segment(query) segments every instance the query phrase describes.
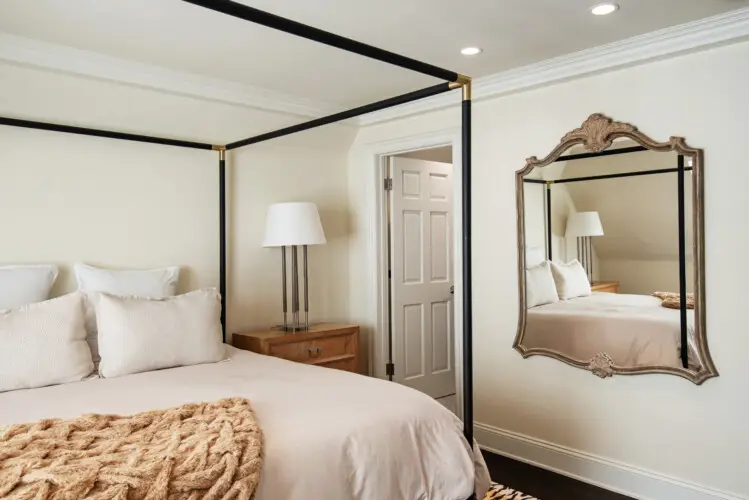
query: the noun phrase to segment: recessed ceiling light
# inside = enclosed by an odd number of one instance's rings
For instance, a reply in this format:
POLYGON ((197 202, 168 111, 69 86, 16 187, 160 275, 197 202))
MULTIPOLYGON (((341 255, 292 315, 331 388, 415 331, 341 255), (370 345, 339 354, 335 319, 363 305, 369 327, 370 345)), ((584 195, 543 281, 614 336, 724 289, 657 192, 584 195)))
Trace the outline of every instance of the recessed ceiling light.
POLYGON ((462 49, 461 50, 461 54, 468 56, 472 56, 480 54, 480 53, 484 50, 478 47, 467 47, 462 49))
POLYGON ((619 6, 614 3, 604 3, 595 6, 591 8, 592 14, 599 16, 607 15, 612 13, 618 10, 619 6))

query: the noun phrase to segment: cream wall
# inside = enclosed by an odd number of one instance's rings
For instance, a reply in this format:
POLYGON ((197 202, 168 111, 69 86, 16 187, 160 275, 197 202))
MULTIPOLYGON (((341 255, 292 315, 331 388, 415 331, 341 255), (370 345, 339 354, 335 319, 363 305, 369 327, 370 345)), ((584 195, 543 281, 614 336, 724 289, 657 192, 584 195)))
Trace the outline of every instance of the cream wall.
MULTIPOLYGON (((577 258, 577 242, 575 238, 565 238, 566 225, 569 215, 577 211, 574 203, 565 185, 561 184, 552 187, 551 212, 552 236, 552 260, 557 261, 567 261, 577 258)), ((545 244, 547 236, 547 229, 545 223, 545 190, 543 184, 525 183, 524 199, 525 203, 525 232, 526 244, 528 248, 535 247, 545 248, 545 244)))
MULTIPOLYGON (((473 163, 475 420, 519 445, 536 444, 550 450, 546 456, 563 456, 565 465, 587 456, 596 462, 584 461, 577 475, 591 479, 590 464, 632 475, 633 479, 620 488, 639 491, 639 498, 719 498, 707 494, 714 489, 734 494, 720 498, 749 498, 746 452, 749 447, 749 392, 746 387, 749 373, 745 299, 749 270, 735 262, 749 244, 749 231, 742 217, 749 212, 749 198, 745 194, 749 171, 744 165, 749 100, 746 89, 749 78, 749 43, 745 42, 477 103, 474 109, 473 163), (652 375, 601 380, 589 373, 541 356, 524 359, 511 348, 517 324, 514 173, 530 155, 542 156, 549 152, 566 132, 578 126, 594 111, 634 124, 659 141, 674 135, 686 136, 690 144, 705 149, 707 331, 713 356, 721 376, 699 387, 674 376, 652 375), (642 483, 662 479, 658 484, 671 488, 687 485, 684 495, 669 497, 642 483)), ((375 322, 371 287, 363 287, 372 258, 370 241, 374 230, 364 184, 371 181, 370 164, 356 161, 350 166, 349 193, 355 226, 350 249, 350 310, 353 319, 371 327, 375 322)), ((356 160, 371 145, 416 135, 426 135, 459 125, 459 109, 455 108, 372 126, 360 131, 350 156, 356 160)))
MULTIPOLYGON (((55 262, 63 268, 55 293, 60 294, 75 287, 70 265, 77 261, 122 268, 145 268, 168 265, 183 265, 182 291, 203 286, 218 286, 218 155, 214 152, 22 129, 2 126, 0 134, 0 264, 28 262, 55 262)), ((280 321, 280 252, 261 248, 267 204, 284 201, 312 201, 318 203, 329 244, 310 251, 312 320, 346 319, 348 306, 347 283, 348 243, 346 155, 354 133, 349 127, 333 126, 250 147, 229 154, 230 199, 229 224, 231 239, 228 331, 267 327, 280 321)), ((10 65, 0 65, 0 115, 74 124, 221 144, 302 120, 255 110, 10 65)))
MULTIPOLYGON (((667 173, 564 184, 579 211, 598 211, 605 235, 592 239, 601 273, 596 278, 604 281, 620 281, 620 293, 637 294, 650 294, 656 291, 679 291, 678 215, 677 173, 667 173)), ((564 178, 574 178, 588 175, 621 173, 641 170, 675 169, 678 156, 675 152, 666 153, 646 151, 641 152, 571 161, 564 169, 564 178)), ((693 288, 692 174, 687 172, 685 187, 686 257, 688 277, 687 288, 691 292, 693 288)))
MULTIPOLYGON (((678 292, 680 286, 679 273, 679 260, 638 260, 616 259, 601 259, 598 264, 602 281, 620 281, 620 293, 649 295, 656 291, 678 292)), ((694 288, 693 264, 688 260, 687 271, 687 292, 693 292, 694 288)))

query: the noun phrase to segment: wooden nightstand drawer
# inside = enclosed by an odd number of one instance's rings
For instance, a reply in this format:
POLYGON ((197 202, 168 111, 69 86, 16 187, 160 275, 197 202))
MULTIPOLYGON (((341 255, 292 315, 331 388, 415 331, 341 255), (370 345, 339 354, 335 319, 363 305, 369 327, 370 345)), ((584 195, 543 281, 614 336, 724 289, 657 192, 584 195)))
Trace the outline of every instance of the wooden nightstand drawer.
POLYGON ((298 362, 318 364, 339 359, 343 357, 353 357, 355 354, 354 349, 355 345, 354 332, 347 334, 294 342, 293 340, 283 343, 274 343, 270 345, 269 352, 270 355, 298 362))
POLYGON ((311 364, 354 372, 359 372, 359 348, 358 343, 359 327, 355 325, 320 324, 311 326, 310 331, 297 332, 292 334, 278 330, 272 330, 263 332, 237 333, 233 334, 233 343, 235 347, 300 363, 311 364))
POLYGON ((592 283, 591 287, 592 291, 596 292, 619 293, 619 281, 612 281, 610 282, 596 282, 592 283))

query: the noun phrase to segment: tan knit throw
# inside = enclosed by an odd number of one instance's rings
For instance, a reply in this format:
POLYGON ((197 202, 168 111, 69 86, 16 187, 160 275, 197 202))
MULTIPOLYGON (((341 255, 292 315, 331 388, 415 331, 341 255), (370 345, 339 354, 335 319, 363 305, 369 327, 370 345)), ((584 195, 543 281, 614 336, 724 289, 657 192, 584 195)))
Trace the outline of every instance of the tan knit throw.
POLYGON ((263 456, 263 438, 248 400, 232 397, 211 403, 189 404, 169 409, 149 411, 129 416, 101 415, 85 415, 71 420, 49 419, 29 424, 16 424, 0 429, 0 498, 18 500, 74 500, 84 498, 95 500, 145 500, 250 499, 258 485, 263 456))
MULTIPOLYGON (((661 299, 663 307, 674 309, 680 309, 681 307, 680 294, 672 292, 654 292, 652 295, 661 299)), ((694 293, 686 293, 686 309, 695 309, 694 293)))

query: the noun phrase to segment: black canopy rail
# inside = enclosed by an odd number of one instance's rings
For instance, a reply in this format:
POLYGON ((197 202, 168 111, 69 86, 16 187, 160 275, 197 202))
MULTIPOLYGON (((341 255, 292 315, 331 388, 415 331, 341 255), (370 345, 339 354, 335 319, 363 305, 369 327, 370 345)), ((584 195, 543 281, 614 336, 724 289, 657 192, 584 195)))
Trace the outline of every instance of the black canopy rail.
MULTIPOLYGON (((640 176, 677 173, 679 252, 679 282, 680 304, 680 357, 683 368, 688 368, 687 309, 686 245, 685 202, 684 190, 685 184, 685 172, 692 171, 693 167, 685 165, 684 155, 679 154, 677 158, 677 168, 657 169, 579 177, 553 180, 535 179, 523 179, 523 183, 543 184, 545 197, 543 195, 546 235, 546 253, 548 261, 552 259, 551 187, 555 184, 559 184, 588 181, 640 176)), ((571 160, 647 151, 643 145, 595 153, 586 153, 561 157, 555 161, 567 161, 571 160)), ((584 259, 590 259, 591 248, 583 246, 584 259)), ((578 253, 582 249, 578 241, 578 253)))
POLYGON ((464 434, 469 443, 473 443, 473 384, 472 333, 471 212, 471 78, 458 73, 328 32, 229 0, 182 0, 185 2, 363 56, 443 80, 444 83, 299 124, 224 145, 138 134, 7 117, 0 117, 0 125, 42 130, 195 149, 218 151, 219 157, 218 174, 219 202, 219 211, 221 319, 224 340, 226 340, 227 247, 226 204, 226 151, 325 125, 443 93, 453 89, 462 89, 462 200, 461 213, 463 228, 462 246, 463 254, 462 270, 463 342, 463 381, 462 385, 464 434))
POLYGON ((366 57, 394 65, 450 82, 458 81, 460 74, 392 52, 338 35, 294 21, 229 0, 182 0, 186 2, 264 26, 291 34, 366 57))
POLYGON ((355 108, 287 127, 278 130, 265 133, 227 144, 226 149, 230 150, 307 130, 334 123, 402 104, 447 92, 454 88, 451 83, 447 82, 429 87, 355 108))
POLYGON ((608 150, 600 151, 602 152, 572 154, 561 156, 554 161, 555 162, 567 161, 615 155, 646 151, 649 150, 643 146, 633 146, 631 147, 627 147, 608 150))

